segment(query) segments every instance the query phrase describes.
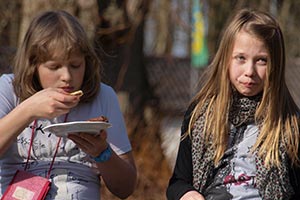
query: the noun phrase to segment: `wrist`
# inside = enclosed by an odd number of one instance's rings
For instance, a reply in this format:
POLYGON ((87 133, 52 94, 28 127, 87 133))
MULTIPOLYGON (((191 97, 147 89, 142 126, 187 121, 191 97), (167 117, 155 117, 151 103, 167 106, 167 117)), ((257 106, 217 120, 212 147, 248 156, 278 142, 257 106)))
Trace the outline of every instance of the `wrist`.
POLYGON ((30 109, 30 105, 26 105, 26 99, 25 101, 16 106, 16 108, 14 110, 16 115, 21 116, 18 114, 21 114, 22 118, 26 119, 28 123, 29 123, 35 120, 38 117, 34 114, 37 112, 33 112, 31 108, 30 109))
POLYGON ((111 158, 112 154, 112 150, 109 144, 108 144, 107 148, 102 151, 97 157, 93 157, 93 160, 97 162, 102 163, 107 161, 111 158))

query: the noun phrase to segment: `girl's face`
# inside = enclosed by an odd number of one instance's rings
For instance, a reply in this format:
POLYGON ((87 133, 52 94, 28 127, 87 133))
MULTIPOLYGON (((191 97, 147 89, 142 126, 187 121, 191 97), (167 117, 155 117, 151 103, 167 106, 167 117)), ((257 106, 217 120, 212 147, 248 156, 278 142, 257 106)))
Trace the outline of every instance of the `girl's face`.
POLYGON ((229 68, 229 77, 232 84, 237 90, 240 94, 247 96, 253 96, 259 93, 263 90, 265 78, 266 78, 267 63, 269 59, 269 54, 263 42, 257 38, 244 31, 240 31, 237 35, 235 39, 231 60, 229 68))
POLYGON ((72 53, 68 59, 63 59, 63 54, 62 50, 58 50, 53 56, 50 60, 45 61, 37 66, 37 70, 41 86, 45 89, 50 87, 55 88, 60 88, 69 93, 80 89, 83 82, 85 71, 85 58, 82 54, 78 52, 72 53))

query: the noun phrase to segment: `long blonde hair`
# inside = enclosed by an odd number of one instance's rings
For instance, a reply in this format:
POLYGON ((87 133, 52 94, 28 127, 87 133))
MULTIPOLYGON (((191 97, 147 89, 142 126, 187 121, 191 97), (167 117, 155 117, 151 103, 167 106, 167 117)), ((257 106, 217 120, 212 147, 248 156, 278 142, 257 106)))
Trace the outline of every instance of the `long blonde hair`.
POLYGON ((18 50, 15 60, 15 64, 13 67, 13 71, 15 78, 13 83, 16 94, 20 99, 22 101, 31 96, 38 91, 42 89, 37 72, 37 65, 49 59, 57 48, 63 48, 66 58, 73 52, 81 52, 85 57, 86 66, 84 78, 81 88, 84 92, 84 94, 81 99, 81 102, 91 101, 99 91, 99 89, 101 78, 100 73, 102 69, 101 64, 94 50, 90 44, 86 34, 78 20, 70 14, 65 11, 48 11, 42 13, 33 19, 26 34, 23 42, 18 50))
POLYGON ((270 54, 270 61, 268 61, 267 72, 261 103, 257 109, 255 116, 256 121, 261 123, 259 136, 252 150, 257 151, 259 156, 263 157, 267 167, 274 166, 280 167, 279 144, 282 143, 293 164, 299 164, 298 152, 299 144, 299 109, 292 98, 285 81, 285 50, 283 36, 279 24, 269 14, 262 12, 243 9, 238 12, 233 18, 225 30, 217 52, 206 72, 206 78, 200 91, 198 92, 193 100, 196 104, 192 114, 187 134, 191 135, 192 128, 199 114, 199 110, 206 104, 208 104, 204 126, 204 134, 206 142, 212 137, 213 139, 212 144, 215 151, 214 162, 216 164, 220 161, 227 147, 228 133, 229 128, 228 119, 228 115, 231 102, 232 88, 228 75, 228 68, 234 43, 235 37, 240 30, 245 31, 264 42, 270 54))

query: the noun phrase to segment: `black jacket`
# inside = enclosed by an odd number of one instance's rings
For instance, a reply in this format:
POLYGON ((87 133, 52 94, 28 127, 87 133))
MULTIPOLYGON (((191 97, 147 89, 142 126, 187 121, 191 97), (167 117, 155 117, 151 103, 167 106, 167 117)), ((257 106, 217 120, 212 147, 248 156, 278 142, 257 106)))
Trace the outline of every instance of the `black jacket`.
MULTIPOLYGON (((177 158, 174 170, 171 178, 170 178, 166 193, 168 200, 178 200, 187 192, 195 189, 192 182, 193 181, 192 172, 193 172, 192 165, 191 142, 190 138, 186 137, 185 139, 180 142, 177 158)), ((294 196, 289 200, 300 200, 300 166, 296 167, 290 167, 290 173, 289 171, 291 183, 295 192, 294 196)), ((189 121, 191 117, 191 113, 195 105, 191 105, 186 112, 183 121, 181 130, 182 134, 186 132, 188 128, 189 121)), ((299 151, 299 159, 300 157, 300 149, 299 151)))

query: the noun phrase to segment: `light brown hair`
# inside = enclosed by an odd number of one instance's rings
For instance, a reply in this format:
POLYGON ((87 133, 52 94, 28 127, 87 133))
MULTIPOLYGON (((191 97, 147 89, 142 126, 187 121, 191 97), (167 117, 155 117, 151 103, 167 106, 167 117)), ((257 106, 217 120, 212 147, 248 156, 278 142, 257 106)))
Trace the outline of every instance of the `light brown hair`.
POLYGON ((201 89, 196 95, 193 101, 196 105, 191 118, 187 134, 191 134, 192 127, 199 114, 199 110, 208 102, 204 127, 204 134, 207 141, 210 135, 213 139, 212 145, 215 150, 214 161, 216 165, 222 157, 227 147, 228 133, 229 128, 228 119, 228 115, 231 102, 232 88, 229 78, 228 72, 231 56, 236 35, 242 30, 264 42, 268 51, 270 56, 270 60, 268 60, 267 73, 263 91, 263 96, 255 115, 256 122, 260 122, 260 133, 252 151, 257 151, 259 156, 263 157, 267 167, 274 166, 280 166, 279 144, 282 143, 293 163, 299 164, 298 152, 299 144, 299 109, 292 98, 285 81, 285 51, 283 35, 278 22, 271 16, 267 13, 243 9, 238 12, 231 20, 224 32, 217 52, 206 72, 206 78, 201 89))
POLYGON ((91 101, 99 91, 99 89, 101 78, 101 71, 102 69, 101 64, 94 50, 90 44, 86 34, 81 25, 75 17, 64 11, 48 11, 42 13, 33 19, 27 31, 24 39, 16 55, 13 71, 15 77, 13 82, 16 95, 23 101, 37 92, 42 89, 37 72, 37 65, 51 58, 56 47, 62 47, 67 59, 72 52, 79 52, 83 54, 85 58, 86 66, 84 78, 81 88, 84 92, 84 94, 81 99, 81 102, 91 101))

